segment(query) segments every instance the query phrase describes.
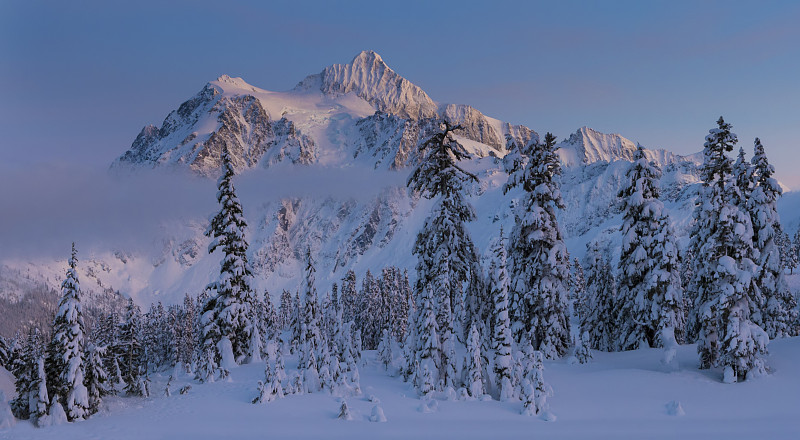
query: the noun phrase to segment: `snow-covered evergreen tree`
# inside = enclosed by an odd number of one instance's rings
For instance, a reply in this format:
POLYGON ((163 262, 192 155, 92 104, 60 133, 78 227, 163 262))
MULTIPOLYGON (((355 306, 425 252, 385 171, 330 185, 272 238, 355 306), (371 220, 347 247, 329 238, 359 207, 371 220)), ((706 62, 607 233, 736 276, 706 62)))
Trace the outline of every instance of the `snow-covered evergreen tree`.
POLYGON ((392 342, 391 334, 387 328, 382 331, 382 335, 380 343, 378 346, 377 351, 378 360, 383 366, 384 370, 388 370, 393 363, 392 342))
POLYGON ((767 340, 765 331, 751 321, 752 306, 758 304, 760 295, 754 279, 759 269, 750 257, 758 253, 753 247, 751 218, 733 202, 741 198, 741 194, 731 175, 732 170, 731 159, 725 154, 732 150, 738 138, 731 131, 731 126, 720 117, 717 128, 710 129, 704 147, 704 163, 701 169, 703 184, 698 204, 694 216, 695 221, 690 244, 697 262, 691 287, 695 292, 700 338, 698 344, 701 369, 719 365, 726 370, 726 382, 745 379, 750 372, 762 372, 767 340))
POLYGON ((659 338, 663 328, 670 327, 682 333, 684 326, 682 290, 679 270, 680 264, 677 245, 670 221, 660 197, 659 182, 662 171, 647 159, 643 148, 638 146, 619 196, 623 201, 622 247, 618 274, 618 315, 620 325, 618 347, 623 350, 635 349, 645 342, 649 347, 663 346, 659 338))
POLYGON ((197 336, 195 331, 197 316, 195 302, 191 296, 187 293, 184 298, 183 307, 183 313, 179 315, 177 338, 177 360, 183 364, 188 372, 192 362, 192 358, 196 348, 197 336))
POLYGON ((776 227, 775 244, 779 249, 781 265, 783 270, 789 269, 792 275, 794 270, 797 266, 798 260, 795 250, 794 252, 794 245, 789 235, 783 230, 781 225, 778 223, 779 228, 776 227))
POLYGON ((577 338, 574 353, 575 357, 580 364, 584 364, 589 362, 592 358, 590 346, 591 342, 590 337, 588 331, 582 331, 579 338, 577 338))
POLYGON ((363 280, 362 289, 360 295, 360 317, 359 321, 362 325, 358 328, 362 331, 362 340, 365 349, 371 350, 376 348, 379 342, 382 323, 382 315, 381 288, 377 279, 372 274, 368 269, 363 280))
POLYGON ((793 271, 797 267, 800 262, 800 229, 797 230, 793 238, 790 249, 790 254, 788 267, 793 271))
POLYGON ((732 202, 738 206, 740 210, 748 211, 748 205, 751 194, 755 187, 754 174, 755 170, 746 159, 746 155, 743 147, 740 147, 737 158, 732 167, 732 172, 736 188, 739 190, 732 192, 732 202))
POLYGON ((7 368, 9 365, 9 361, 12 354, 11 351, 11 345, 8 340, 4 337, 0 335, 0 366, 7 368))
POLYGON ((763 146, 758 138, 755 138, 754 155, 752 160, 755 183, 747 203, 753 227, 753 244, 758 253, 757 264, 761 270, 756 279, 756 284, 763 295, 764 303, 761 307, 761 323, 771 339, 793 335, 792 326, 797 317, 796 301, 785 280, 780 250, 775 241, 782 235, 779 216, 777 212, 777 200, 783 192, 777 181, 773 178, 774 168, 768 161, 763 146))
POLYGON ((46 426, 48 423, 48 406, 50 402, 47 386, 47 375, 45 371, 45 362, 44 357, 39 356, 36 362, 36 375, 31 387, 31 392, 29 403, 29 409, 31 418, 37 426, 46 426))
MULTIPOLYGON (((555 152, 555 137, 548 132, 543 143, 531 142, 524 153, 528 157, 521 167, 512 172, 505 190, 520 184, 526 193, 511 236, 511 267, 510 286, 513 298, 519 298, 511 304, 524 310, 512 311, 512 321, 521 319, 526 332, 534 338, 535 347, 539 349, 549 358, 556 358, 565 355, 570 344, 568 312, 568 302, 569 258, 556 217, 555 210, 564 208, 560 192, 558 177, 561 173, 560 158, 555 152)), ((524 337, 521 329, 516 325, 515 339, 524 337)))
POLYGON ((481 338, 475 324, 470 326, 469 335, 466 345, 467 351, 464 366, 464 384, 471 397, 478 398, 483 396, 485 391, 483 385, 484 381, 482 376, 483 372, 483 359, 481 355, 481 338))
POLYGON ((494 309, 493 318, 494 326, 492 336, 492 348, 494 352, 493 366, 495 378, 496 393, 498 398, 503 401, 512 400, 515 387, 512 368, 513 364, 512 352, 513 348, 513 341, 508 306, 508 277, 506 265, 507 260, 506 247, 506 242, 501 228, 501 234, 493 249, 493 258, 490 264, 490 283, 492 291, 494 309))
POLYGON ((352 420, 352 416, 350 412, 349 408, 345 399, 342 399, 341 402, 339 413, 337 417, 338 419, 343 420, 352 420))
POLYGON ((219 279, 207 287, 216 294, 205 304, 202 317, 203 329, 203 344, 215 348, 222 338, 228 338, 231 342, 234 355, 238 363, 257 354, 258 350, 253 344, 261 339, 257 334, 256 316, 257 298, 251 286, 251 273, 246 255, 248 246, 245 236, 247 226, 242 212, 242 208, 232 182, 234 172, 229 153, 226 148, 222 155, 222 174, 218 181, 217 201, 221 205, 220 210, 212 219, 206 232, 207 236, 214 237, 208 248, 210 254, 220 248, 223 253, 219 279))
MULTIPOLYGON (((462 128, 445 123, 442 130, 432 136, 420 148, 422 159, 410 176, 407 183, 415 192, 428 199, 436 199, 433 208, 414 244, 413 252, 418 258, 417 271, 418 277, 414 293, 419 297, 425 289, 431 290, 431 299, 449 299, 451 323, 437 323, 442 327, 448 327, 455 334, 460 334, 461 315, 464 311, 464 284, 471 280, 470 275, 479 267, 477 252, 465 224, 475 219, 474 207, 465 199, 464 184, 468 181, 477 181, 477 177, 461 168, 457 163, 466 157, 462 147, 452 138, 452 131, 462 128)), ((438 308, 434 302, 434 309, 438 308)))
POLYGON ((317 359, 321 353, 321 349, 324 343, 320 327, 321 312, 319 306, 316 287, 314 263, 310 248, 306 250, 305 267, 302 290, 303 294, 302 303, 303 307, 301 333, 301 363, 306 372, 306 380, 310 382, 311 388, 315 388, 319 381, 317 359))
POLYGON ((103 358, 106 351, 106 347, 100 347, 92 343, 88 343, 86 353, 86 376, 84 382, 88 391, 89 414, 95 414, 99 409, 103 398, 109 393, 107 389, 108 375, 104 367, 103 358))
POLYGON ((585 274, 582 266, 577 258, 575 258, 572 264, 572 275, 571 282, 573 302, 573 306, 576 316, 580 317, 580 311, 585 302, 585 297, 586 283, 585 274))
POLYGON ((586 264, 587 281, 586 286, 586 305, 581 315, 581 332, 589 331, 589 348, 605 351, 616 351, 617 322, 615 312, 616 308, 617 286, 616 279, 605 251, 600 246, 597 242, 587 243, 586 264))
MULTIPOLYGON (((17 396, 9 402, 13 415, 19 419, 25 420, 36 414, 32 412, 31 402, 38 397, 38 389, 33 386, 42 384, 37 381, 38 373, 38 360, 41 356, 42 350, 42 340, 38 328, 31 328, 27 337, 16 349, 10 361, 10 371, 14 376, 17 396)), ((57 375, 49 374, 43 383, 47 386, 52 377, 57 380, 57 375)), ((19 333, 16 339, 20 342, 19 333)))
POLYGON ((269 358, 265 359, 265 376, 264 381, 258 381, 258 387, 259 395, 251 402, 255 404, 259 403, 270 402, 283 397, 283 390, 280 381, 273 372, 269 358))
POLYGON ((282 293, 280 298, 280 302, 278 310, 277 323, 278 321, 277 328, 281 329, 285 329, 291 325, 292 320, 292 316, 294 307, 291 294, 289 291, 284 289, 282 293))
POLYGON ((544 381, 543 366, 543 354, 537 350, 533 355, 532 381, 534 386, 534 393, 535 413, 538 415, 546 412, 550 409, 547 403, 547 397, 552 396, 552 389, 549 384, 544 381))
MULTIPOLYGON (((258 319, 259 329, 259 335, 266 339, 270 339, 277 330, 278 328, 278 313, 272 301, 269 291, 265 291, 259 307, 258 319)), ((259 341, 260 345, 262 345, 262 353, 264 349, 263 342, 259 341)))
POLYGON ((115 349, 121 356, 121 362, 119 365, 124 383, 128 392, 133 390, 132 386, 137 389, 140 379, 140 366, 144 361, 143 357, 144 351, 141 340, 141 314, 138 306, 134 304, 132 299, 128 299, 124 320, 120 327, 118 345, 115 349))
POLYGON ((423 372, 418 384, 418 391, 423 395, 427 395, 434 390, 438 381, 438 373, 440 369, 441 355, 441 348, 438 333, 438 327, 436 317, 433 308, 433 302, 430 291, 426 286, 422 291, 421 294, 415 332, 418 338, 416 344, 415 362, 423 370, 414 370, 423 372))
POLYGON ((62 283, 62 295, 53 325, 53 337, 49 349, 48 358, 49 364, 48 385, 53 395, 64 396, 61 403, 65 410, 69 421, 82 420, 90 415, 89 408, 88 393, 84 384, 85 374, 85 333, 81 301, 81 293, 77 273, 77 253, 73 242, 72 250, 66 277, 62 283))
POLYGON ((440 344, 441 348, 440 352, 441 356, 440 371, 439 376, 442 390, 450 389, 455 390, 457 386, 456 382, 458 378, 456 352, 456 338, 452 325, 454 320, 451 311, 449 298, 445 296, 440 299, 439 312, 437 319, 438 323, 443 323, 440 329, 441 337, 440 344))
POLYGON ((357 280, 355 272, 352 270, 348 270, 341 282, 341 292, 340 299, 343 315, 343 322, 355 321, 357 326, 360 319, 358 300, 357 280))
POLYGON ((417 315, 417 310, 413 303, 413 298, 408 299, 409 307, 409 311, 407 323, 407 330, 403 342, 403 356, 402 360, 403 364, 401 370, 404 380, 415 383, 416 375, 420 372, 414 367, 417 363, 417 346, 419 339, 416 331, 417 315))
MULTIPOLYGON (((208 382, 214 382, 216 373, 219 368, 217 361, 216 350, 209 346, 203 346, 198 355, 197 366, 195 374, 195 378, 201 382, 205 383, 208 382)), ((138 382, 138 375, 136 378, 136 382, 138 382)))

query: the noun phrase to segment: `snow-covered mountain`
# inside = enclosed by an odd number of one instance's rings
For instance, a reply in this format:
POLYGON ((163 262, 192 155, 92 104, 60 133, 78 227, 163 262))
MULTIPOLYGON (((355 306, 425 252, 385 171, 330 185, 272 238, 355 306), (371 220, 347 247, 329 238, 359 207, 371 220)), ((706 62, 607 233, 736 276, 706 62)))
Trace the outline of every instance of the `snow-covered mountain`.
MULTIPOLYGON (((505 154, 506 135, 523 144, 540 136, 532 129, 490 118, 469 105, 436 103, 423 90, 395 72, 373 51, 359 53, 350 63, 330 66, 302 80, 294 89, 284 92, 267 91, 226 75, 210 82, 166 117, 161 126, 146 125, 130 146, 111 166, 113 171, 170 168, 186 169, 211 179, 218 173, 222 148, 230 150, 238 173, 246 175, 253 169, 372 170, 377 181, 385 178, 387 185, 370 197, 318 195, 300 195, 243 207, 259 220, 249 225, 250 257, 259 288, 277 296, 283 288, 294 290, 299 284, 299 258, 308 246, 316 256, 319 285, 339 280, 351 267, 360 275, 392 264, 413 270, 416 260, 411 253, 413 241, 431 207, 430 201, 413 198, 404 187, 397 184, 417 161, 418 146, 445 121, 463 125, 456 136, 471 158, 462 165, 478 175, 481 181, 468 189, 479 218, 469 226, 479 249, 485 250, 502 225, 510 231, 517 192, 501 193, 506 177, 500 160, 505 154)), ((82 261, 86 289, 132 296, 143 307, 154 301, 176 302, 186 293, 196 294, 218 274, 219 254, 207 255, 208 239, 202 234, 205 218, 197 218, 180 228, 172 228, 160 238, 164 247, 151 256, 113 248, 82 261)), ((583 126, 560 143, 558 151, 564 165, 562 192, 567 208, 558 215, 571 253, 582 256, 587 241, 599 237, 613 246, 621 215, 616 194, 637 144, 617 134, 603 134, 583 126)), ((663 196, 672 213, 678 235, 685 236, 691 217, 701 155, 680 156, 664 150, 647 150, 647 155, 664 169, 663 196)), ((4 261, 0 277, 19 272, 55 287, 65 262, 41 261, 4 261)), ((20 297, 19 283, 4 282, 1 297, 20 297)))

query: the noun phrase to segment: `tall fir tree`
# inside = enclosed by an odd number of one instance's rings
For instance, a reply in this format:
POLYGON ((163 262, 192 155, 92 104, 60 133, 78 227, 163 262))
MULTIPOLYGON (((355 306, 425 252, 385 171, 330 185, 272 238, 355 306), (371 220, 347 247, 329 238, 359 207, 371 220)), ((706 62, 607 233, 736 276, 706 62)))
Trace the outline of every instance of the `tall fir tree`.
POLYGON ((48 384, 51 388, 50 394, 60 396, 69 421, 82 420, 90 415, 89 409, 88 392, 84 384, 85 376, 85 331, 81 301, 81 292, 77 272, 77 252, 73 242, 72 250, 66 277, 62 283, 62 295, 53 325, 53 335, 48 354, 49 365, 48 384))
POLYGON ((760 296, 754 279, 759 270, 750 258, 758 252, 753 248, 752 222, 749 215, 741 211, 735 202, 742 199, 741 192, 733 179, 731 159, 726 155, 739 140, 721 116, 715 128, 711 129, 704 145, 704 163, 701 169, 703 184, 694 217, 695 222, 690 243, 696 262, 691 288, 695 290, 699 329, 698 351, 701 369, 719 365, 725 370, 724 379, 729 382, 744 379, 752 372, 764 372, 764 359, 768 339, 765 331, 751 321, 751 313, 760 296))
POLYGON ((87 345, 86 358, 86 375, 85 382, 88 392, 88 410, 90 414, 94 414, 98 412, 103 398, 110 393, 107 388, 108 376, 103 363, 103 360, 106 350, 105 346, 100 347, 92 343, 87 345))
MULTIPOLYGON (((504 189, 506 192, 516 185, 521 185, 525 193, 511 237, 511 276, 512 304, 522 310, 512 310, 512 320, 521 319, 527 334, 533 338, 534 346, 550 359, 561 357, 566 353, 570 343, 570 336, 568 302, 569 258, 555 211, 564 208, 558 178, 561 173, 560 158, 555 152, 555 137, 547 132, 543 143, 531 142, 524 153, 528 158, 520 162, 520 166, 511 172, 508 183, 504 189)), ((524 336, 518 323, 515 337, 519 343, 524 336)))
POLYGON ((37 359, 36 364, 36 373, 35 378, 31 386, 32 393, 30 394, 29 407, 31 418, 37 426, 46 426, 48 422, 48 406, 50 402, 49 395, 46 382, 47 376, 45 369, 45 362, 44 357, 40 355, 37 359))
POLYGON ((573 296, 573 306, 574 312, 578 319, 580 320, 582 309, 585 304, 586 282, 584 270, 577 257, 573 259, 572 270, 572 279, 571 283, 573 296))
POLYGON ((252 275, 247 258, 248 245, 245 235, 247 227, 233 183, 234 171, 227 147, 222 154, 222 174, 218 181, 217 201, 220 205, 220 210, 211 220, 205 234, 213 239, 208 248, 210 254, 220 248, 223 253, 219 279, 207 287, 216 294, 205 304, 202 317, 203 327, 203 344, 215 348, 222 338, 228 338, 231 342, 234 356, 238 362, 257 355, 258 349, 254 342, 260 341, 256 320, 257 298, 251 286, 252 275))
POLYGON ((746 154, 744 148, 740 147, 737 157, 732 167, 732 173, 737 191, 732 192, 732 202, 738 206, 740 210, 748 211, 748 204, 751 194, 754 189, 754 184, 755 170, 746 159, 746 154))
POLYGON ((664 342, 659 340, 663 329, 669 328, 681 335, 684 329, 682 289, 679 270, 680 266, 677 246, 669 217, 661 201, 659 185, 661 170, 647 159, 643 148, 639 146, 634 154, 633 160, 626 174, 626 179, 619 194, 623 204, 622 247, 618 275, 618 316, 621 324, 618 345, 622 350, 637 349, 643 342, 652 347, 660 347, 664 342))
POLYGON ((36 327, 30 329, 26 338, 22 339, 17 335, 17 346, 11 359, 9 371, 13 374, 15 381, 16 397, 9 402, 13 415, 17 418, 25 420, 33 417, 35 421, 39 407, 38 400, 42 383, 47 387, 50 381, 58 379, 58 375, 48 372, 44 378, 39 378, 40 374, 38 362, 42 355, 43 348, 42 335, 36 327))
POLYGON ((357 280, 355 272, 352 270, 348 270, 341 282, 341 292, 340 299, 343 315, 343 322, 348 322, 352 321, 359 325, 360 321, 358 299, 357 280))
POLYGON ((291 293, 287 290, 284 289, 281 295, 279 304, 277 322, 278 320, 278 328, 283 330, 291 325, 293 310, 294 308, 291 293))
POLYGON ((302 290, 303 294, 302 303, 303 307, 302 316, 302 327, 301 334, 304 336, 301 342, 305 346, 304 357, 303 361, 307 364, 310 360, 312 355, 316 358, 320 355, 322 346, 324 342, 320 326, 321 314, 316 287, 316 279, 315 275, 316 271, 310 248, 308 248, 305 257, 305 266, 302 290))
POLYGON ((797 266, 797 259, 796 255, 793 251, 794 247, 793 243, 789 235, 783 230, 781 224, 776 225, 775 237, 774 241, 779 250, 781 264, 782 270, 789 270, 792 275, 794 270, 797 266))
POLYGON ((178 361, 183 363, 184 367, 189 371, 193 358, 197 343, 196 327, 197 313, 195 300, 187 293, 184 298, 183 309, 183 313, 180 317, 178 337, 179 341, 178 352, 178 361))
POLYGON ((377 278, 368 270, 364 277, 360 294, 360 317, 359 321, 362 326, 358 327, 362 332, 363 342, 366 349, 371 350, 376 348, 379 342, 382 319, 381 288, 377 278))
MULTIPOLYGON (((453 131, 462 128, 445 122, 441 130, 423 143, 419 150, 423 158, 408 178, 407 185, 424 198, 435 199, 434 205, 415 241, 413 252, 418 258, 417 270, 418 276, 415 290, 416 296, 422 296, 423 290, 428 289, 439 304, 446 297, 450 304, 452 323, 438 323, 440 327, 449 327, 458 335, 464 310, 464 285, 470 281, 472 272, 479 271, 477 252, 465 224, 475 219, 475 210, 465 197, 465 182, 477 181, 477 177, 461 168, 457 163, 467 157, 460 145, 452 137, 453 131)), ((475 292, 468 287, 467 292, 475 292)))
POLYGON ((481 337, 476 325, 474 324, 470 326, 466 346, 467 352, 464 363, 464 375, 463 382, 470 396, 474 398, 481 398, 485 393, 483 376, 483 358, 481 354, 481 337))
POLYGON ((800 262, 800 229, 798 229, 793 237, 792 242, 790 249, 790 261, 789 268, 791 268, 793 274, 793 269, 797 267, 800 262))
POLYGON ((589 348, 604 351, 613 351, 617 349, 617 332, 618 324, 616 319, 617 283, 606 251, 596 242, 587 243, 586 264, 587 281, 586 286, 586 304, 581 316, 581 333, 589 332, 589 348))
POLYGON ((753 227, 753 244, 758 253, 757 264, 761 270, 756 279, 756 285, 760 289, 764 302, 761 306, 760 320, 771 339, 794 335, 793 324, 797 318, 796 301, 785 280, 780 250, 776 242, 782 234, 777 207, 777 200, 782 194, 782 189, 774 177, 774 166, 769 163, 760 140, 756 138, 754 142, 754 154, 752 161, 755 184, 748 199, 747 204, 753 227))
POLYGON ((418 339, 414 345, 416 349, 414 356, 414 371, 422 375, 416 377, 417 381, 415 384, 422 395, 427 395, 435 388, 438 381, 438 375, 441 365, 441 347, 437 322, 433 302, 429 288, 424 287, 421 294, 417 316, 415 333, 418 339))
POLYGON ((133 303, 133 300, 129 298, 126 308, 124 319, 120 326, 119 333, 119 346, 114 349, 121 354, 121 362, 118 366, 120 367, 123 382, 125 383, 125 391, 130 395, 136 395, 141 396, 139 387, 141 380, 142 371, 141 366, 145 361, 144 356, 144 348, 142 344, 141 327, 142 327, 141 314, 139 307, 133 303))
POLYGON ((494 307, 493 319, 492 348, 494 352, 493 366, 495 381, 495 394, 501 401, 507 401, 513 399, 515 386, 514 382, 512 353, 513 349, 513 341, 508 306, 508 283, 506 241, 501 228, 500 236, 493 248, 493 258, 490 264, 490 282, 494 307))

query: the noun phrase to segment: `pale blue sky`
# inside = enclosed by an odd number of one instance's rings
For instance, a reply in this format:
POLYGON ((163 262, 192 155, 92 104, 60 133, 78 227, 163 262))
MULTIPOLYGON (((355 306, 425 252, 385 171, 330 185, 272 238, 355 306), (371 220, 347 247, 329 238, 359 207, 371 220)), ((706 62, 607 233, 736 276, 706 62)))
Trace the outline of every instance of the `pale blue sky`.
POLYGON ((304 77, 334 63, 346 63, 362 49, 376 50, 392 68, 427 91, 435 101, 471 104, 488 115, 565 137, 583 124, 605 132, 616 132, 650 147, 664 147, 683 154, 700 151, 706 132, 721 114, 731 123, 750 154, 754 136, 760 136, 782 182, 800 188, 800 142, 796 133, 800 123, 800 2, 671 1, 511 2, 374 1, 354 2, 229 2, 225 1, 45 2, 0 0, 0 148, 3 166, 19 169, 47 162, 82 162, 101 169, 126 150, 143 125, 161 122, 167 113, 223 72, 270 90, 288 90, 304 77))

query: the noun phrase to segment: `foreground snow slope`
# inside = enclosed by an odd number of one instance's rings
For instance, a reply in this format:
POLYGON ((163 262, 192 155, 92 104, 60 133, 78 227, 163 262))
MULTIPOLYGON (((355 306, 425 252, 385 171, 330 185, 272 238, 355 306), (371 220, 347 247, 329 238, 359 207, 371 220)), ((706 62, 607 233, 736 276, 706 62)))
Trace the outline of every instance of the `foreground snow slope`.
POLYGON ((771 346, 770 366, 774 370, 770 376, 744 383, 730 385, 721 383, 719 371, 697 371, 695 346, 681 346, 678 355, 681 370, 670 373, 663 371, 659 362, 661 350, 649 349, 620 353, 594 353, 595 361, 586 365, 570 365, 563 361, 546 363, 545 377, 556 393, 549 401, 558 421, 550 422, 519 415, 520 403, 439 401, 436 413, 419 412, 420 402, 407 384, 382 372, 374 359, 374 352, 366 352, 367 364, 361 368, 363 396, 347 398, 354 421, 337 420, 339 400, 326 394, 291 396, 269 404, 255 405, 249 403, 256 393, 255 387, 263 372, 263 364, 246 365, 232 370, 233 381, 201 385, 192 383, 193 389, 186 395, 178 395, 175 390, 189 381, 185 376, 176 381, 172 397, 162 397, 165 377, 155 377, 152 389, 155 397, 147 399, 110 398, 104 411, 85 422, 39 429, 24 421, 0 433, 1 439, 121 439, 290 438, 407 439, 444 438, 474 439, 535 437, 545 439, 621 438, 650 439, 698 438, 753 439, 800 439, 800 381, 796 368, 800 363, 800 337, 776 341, 771 346), (374 405, 366 399, 370 395, 377 397, 388 419, 387 423, 371 423, 368 418, 374 405), (679 401, 686 414, 682 416, 668 415, 666 404, 670 401, 679 401))

